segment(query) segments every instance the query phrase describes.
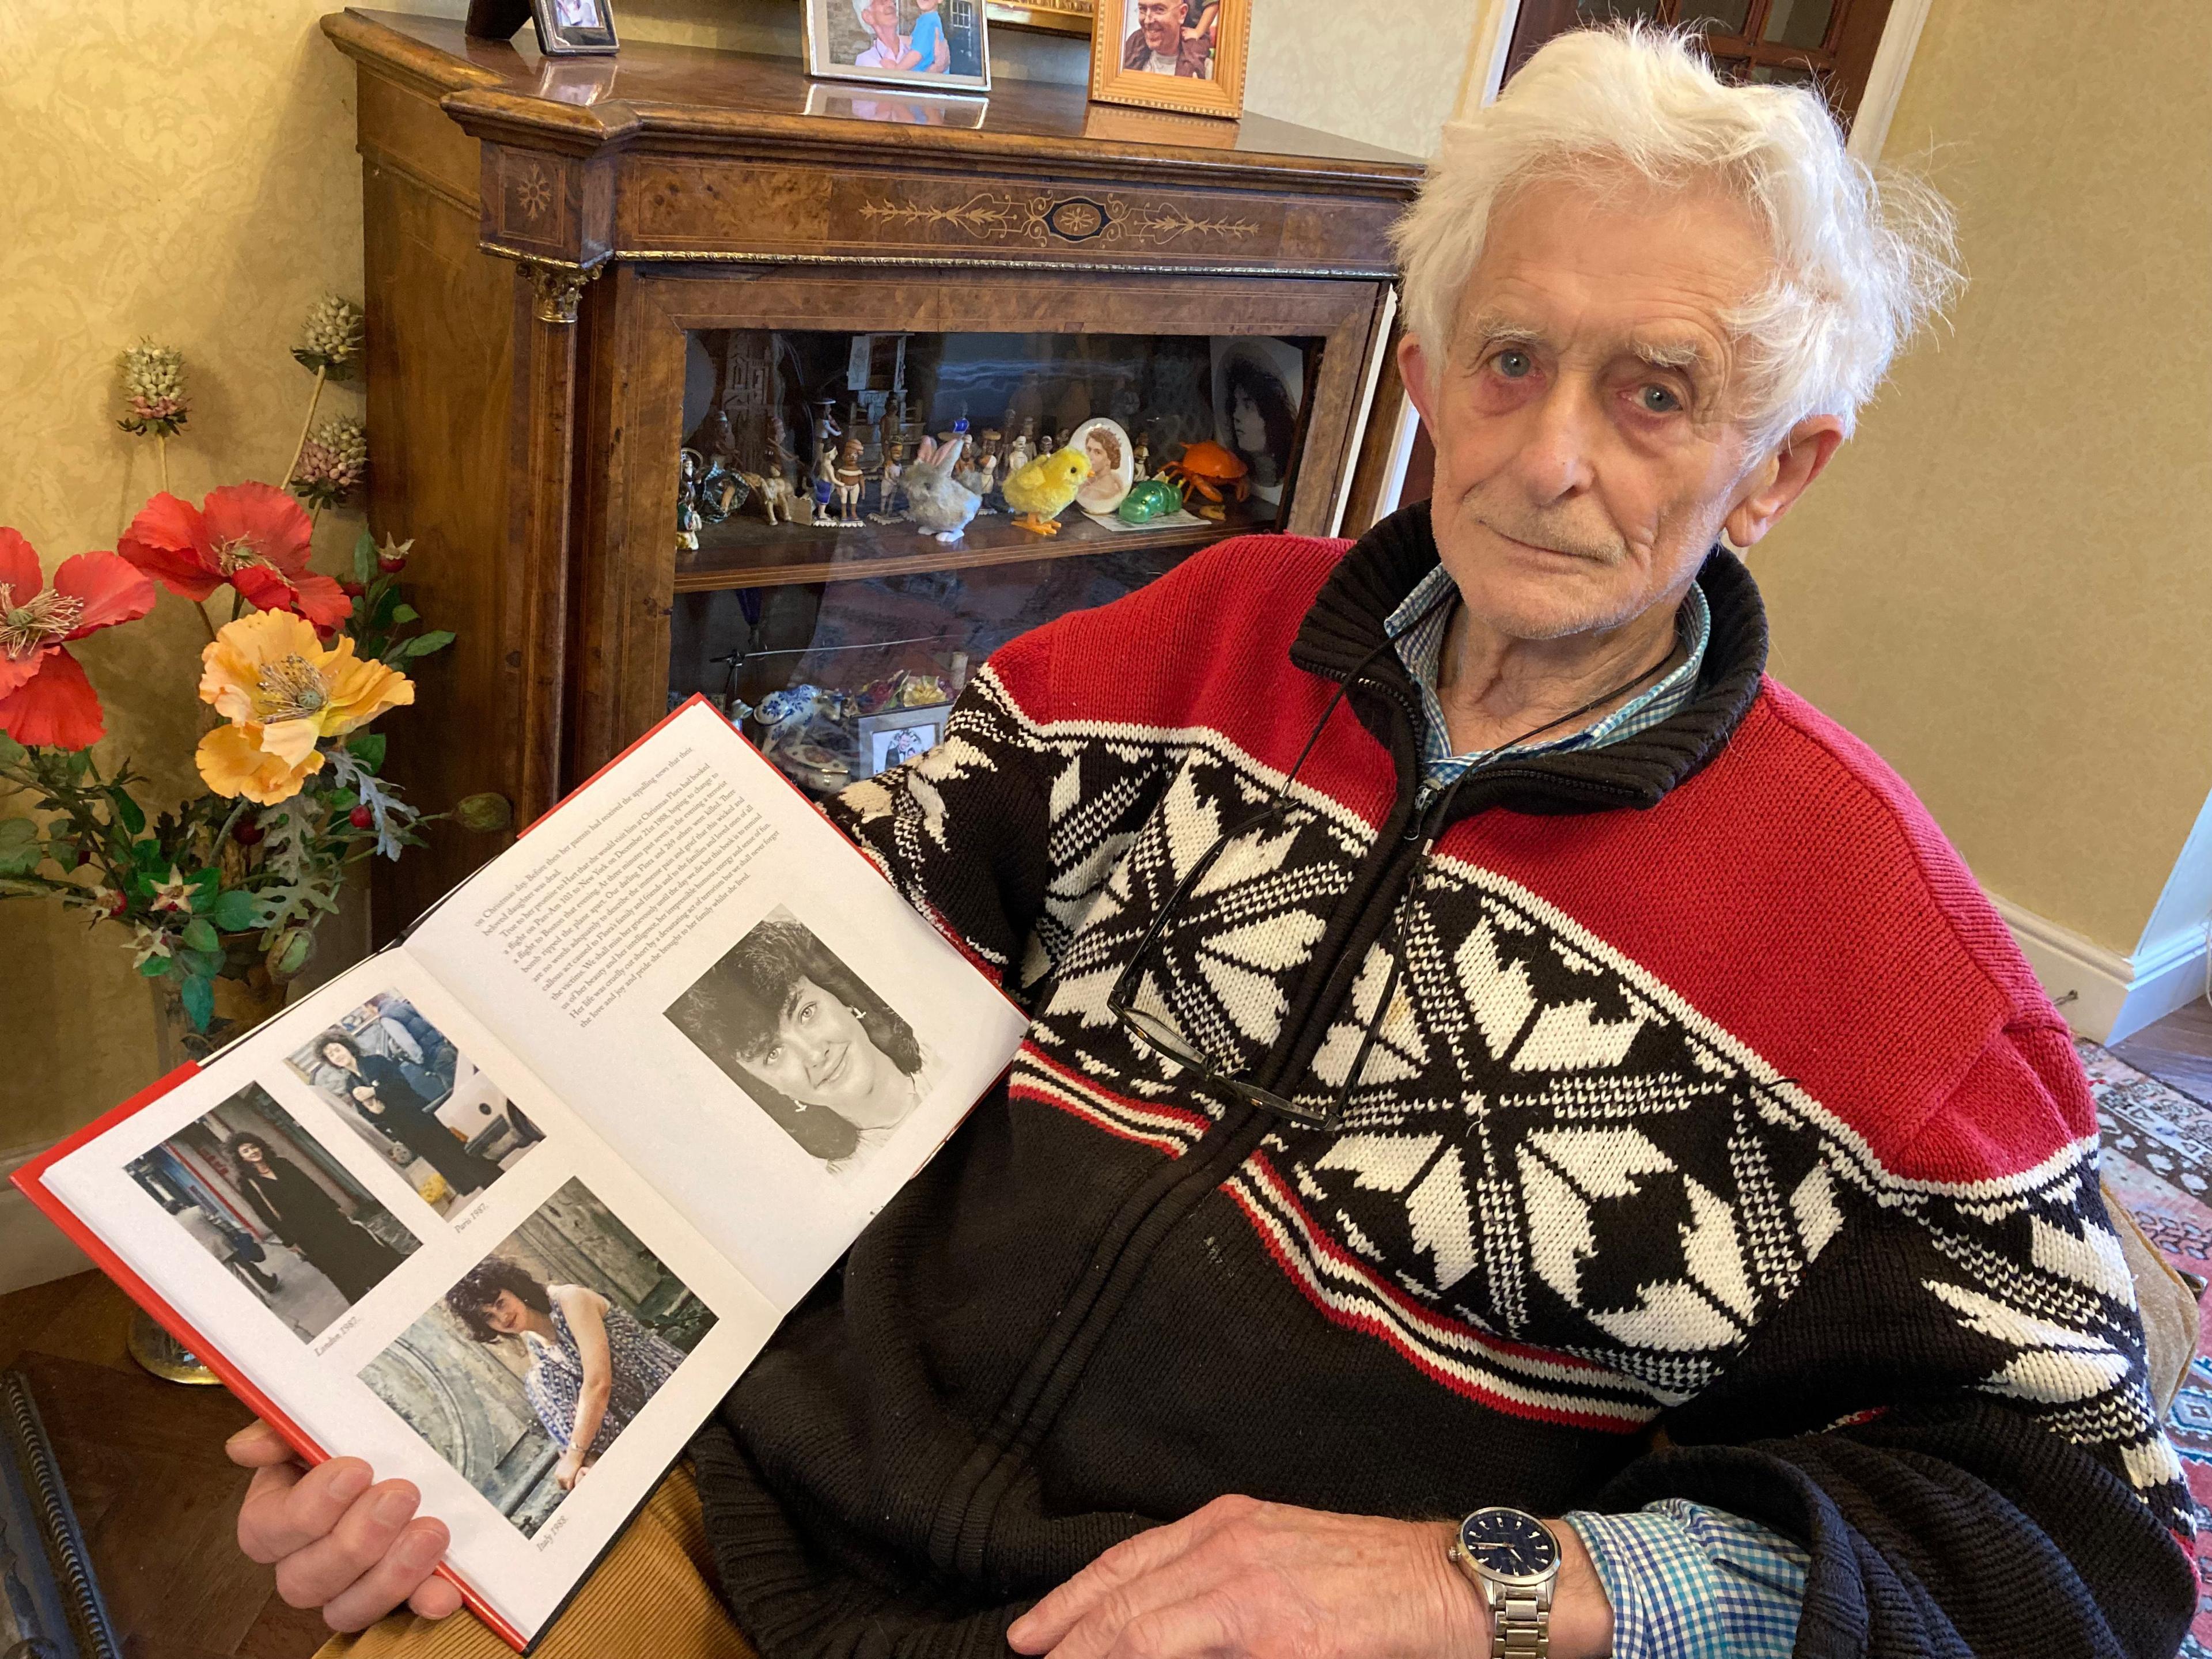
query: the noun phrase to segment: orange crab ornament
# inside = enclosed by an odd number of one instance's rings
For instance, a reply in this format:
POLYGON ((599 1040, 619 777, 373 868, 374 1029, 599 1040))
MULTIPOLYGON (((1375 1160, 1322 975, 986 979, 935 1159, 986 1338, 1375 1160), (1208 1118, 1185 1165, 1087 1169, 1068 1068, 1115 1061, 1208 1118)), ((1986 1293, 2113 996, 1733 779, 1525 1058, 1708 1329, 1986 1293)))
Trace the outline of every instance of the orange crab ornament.
POLYGON ((1181 458, 1163 466, 1156 476, 1174 483, 1215 504, 1223 501, 1224 491, 1232 489, 1239 502, 1249 498, 1249 465, 1242 459, 1218 442, 1206 441, 1185 446, 1181 458))

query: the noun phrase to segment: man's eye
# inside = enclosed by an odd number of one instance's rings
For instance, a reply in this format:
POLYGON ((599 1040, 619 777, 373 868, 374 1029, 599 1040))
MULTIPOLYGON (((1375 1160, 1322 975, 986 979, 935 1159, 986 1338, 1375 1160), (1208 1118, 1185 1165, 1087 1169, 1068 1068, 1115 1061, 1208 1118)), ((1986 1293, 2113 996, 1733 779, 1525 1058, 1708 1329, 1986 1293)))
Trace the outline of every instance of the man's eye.
POLYGON ((784 1052, 779 1043, 772 1046, 763 1056, 764 1065, 772 1066, 780 1063, 784 1052))
POLYGON ((1523 350, 1510 349, 1498 354, 1493 360, 1493 365, 1500 374, 1509 379, 1523 378, 1533 371, 1534 364, 1529 354, 1523 350))
POLYGON ((1638 394, 1639 405, 1649 414, 1666 414, 1677 411, 1682 406, 1672 391, 1662 386, 1652 384, 1642 387, 1638 394))

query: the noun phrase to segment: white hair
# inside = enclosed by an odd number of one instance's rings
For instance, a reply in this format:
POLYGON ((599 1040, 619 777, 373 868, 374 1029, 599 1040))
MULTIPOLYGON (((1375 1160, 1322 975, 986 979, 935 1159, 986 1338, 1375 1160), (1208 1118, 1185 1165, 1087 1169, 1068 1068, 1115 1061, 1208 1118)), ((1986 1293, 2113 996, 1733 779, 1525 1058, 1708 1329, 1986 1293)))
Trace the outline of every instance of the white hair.
POLYGON ((1735 338, 1738 361, 1735 418, 1767 447, 1798 421, 1814 415, 1839 416, 1848 435, 1897 352, 1960 288, 1951 210, 1925 183, 1885 169, 1880 176, 1850 155, 1822 98, 1807 88, 1723 83, 1690 34, 1636 25, 1570 31, 1544 45, 1491 106, 1449 125, 1417 202, 1395 228, 1410 331, 1448 357, 1457 311, 1498 203, 1532 181, 1562 179, 1600 187, 1626 174, 1671 186, 1715 185, 1753 210, 1767 230, 1776 264, 1765 286, 1721 321, 1735 338))

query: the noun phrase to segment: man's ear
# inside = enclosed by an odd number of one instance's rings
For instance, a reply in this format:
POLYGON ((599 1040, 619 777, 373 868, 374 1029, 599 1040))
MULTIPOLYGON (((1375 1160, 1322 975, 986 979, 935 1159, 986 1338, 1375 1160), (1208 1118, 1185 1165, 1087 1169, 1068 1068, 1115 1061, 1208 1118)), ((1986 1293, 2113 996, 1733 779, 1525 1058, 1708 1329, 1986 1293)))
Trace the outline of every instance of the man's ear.
POLYGON ((1396 349, 1401 376, 1408 398, 1433 437, 1436 428, 1433 414, 1436 393, 1440 379, 1441 362, 1432 362, 1419 336, 1409 333, 1402 337, 1396 349))
POLYGON ((1843 425, 1839 416, 1824 415, 1808 417, 1793 427, 1777 448, 1753 468, 1742 493, 1723 522, 1731 543, 1738 549, 1747 549, 1760 540, 1824 469, 1843 440, 1843 425))

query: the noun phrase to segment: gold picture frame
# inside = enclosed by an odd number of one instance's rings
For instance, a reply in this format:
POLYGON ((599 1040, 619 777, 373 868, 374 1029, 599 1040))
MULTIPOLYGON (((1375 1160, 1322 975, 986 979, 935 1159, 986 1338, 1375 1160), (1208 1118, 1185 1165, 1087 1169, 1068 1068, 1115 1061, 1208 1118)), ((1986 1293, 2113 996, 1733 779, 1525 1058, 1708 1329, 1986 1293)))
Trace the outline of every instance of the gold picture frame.
POLYGON ((994 23, 1088 37, 1092 30, 1095 0, 991 0, 986 10, 994 23))
POLYGON ((1090 92, 1092 100, 1232 119, 1240 118, 1252 21, 1251 0, 1096 0, 1090 92))

